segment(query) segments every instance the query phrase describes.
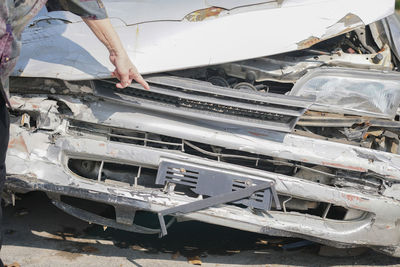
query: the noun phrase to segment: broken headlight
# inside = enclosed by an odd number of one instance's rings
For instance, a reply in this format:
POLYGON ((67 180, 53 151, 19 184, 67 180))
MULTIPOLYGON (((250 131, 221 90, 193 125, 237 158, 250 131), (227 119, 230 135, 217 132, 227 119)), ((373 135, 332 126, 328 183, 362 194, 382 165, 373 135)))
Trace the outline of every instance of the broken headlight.
POLYGON ((380 117, 393 119, 395 115, 400 102, 400 75, 392 72, 388 72, 365 70, 359 70, 340 68, 321 68, 312 70, 298 81, 293 88, 290 94, 292 95, 306 97, 315 97, 315 102, 310 109, 320 111, 333 112, 343 114, 350 114, 363 116, 380 117))

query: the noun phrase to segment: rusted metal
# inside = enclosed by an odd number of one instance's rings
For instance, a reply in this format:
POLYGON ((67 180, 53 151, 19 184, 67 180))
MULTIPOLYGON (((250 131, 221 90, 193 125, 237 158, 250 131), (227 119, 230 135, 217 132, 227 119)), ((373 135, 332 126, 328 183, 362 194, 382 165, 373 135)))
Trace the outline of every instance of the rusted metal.
POLYGON ((218 7, 211 7, 207 8, 195 11, 185 16, 185 19, 188 21, 193 22, 197 22, 205 20, 211 18, 215 18, 219 16, 221 12, 225 11, 225 9, 218 7))

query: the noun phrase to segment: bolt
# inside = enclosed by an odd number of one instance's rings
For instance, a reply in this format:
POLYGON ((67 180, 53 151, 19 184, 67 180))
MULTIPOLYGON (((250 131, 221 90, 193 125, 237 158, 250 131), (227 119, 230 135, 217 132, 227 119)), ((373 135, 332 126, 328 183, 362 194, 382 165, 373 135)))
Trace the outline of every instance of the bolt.
POLYGON ((375 64, 379 64, 383 59, 383 55, 380 53, 376 54, 372 59, 372 62, 375 64))

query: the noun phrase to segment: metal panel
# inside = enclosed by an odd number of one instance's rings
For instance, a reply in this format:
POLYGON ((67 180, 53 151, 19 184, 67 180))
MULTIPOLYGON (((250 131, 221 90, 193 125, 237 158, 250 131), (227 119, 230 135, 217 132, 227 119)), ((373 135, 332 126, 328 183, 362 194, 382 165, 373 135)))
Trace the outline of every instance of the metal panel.
POLYGON ((236 91, 233 89, 228 89, 215 86, 207 82, 196 81, 184 78, 172 77, 153 77, 149 79, 151 87, 150 91, 145 90, 136 84, 122 90, 111 88, 113 83, 109 81, 95 81, 95 94, 104 98, 122 103, 128 105, 186 117, 226 123, 243 126, 274 130, 286 132, 291 132, 299 118, 313 102, 309 99, 297 97, 247 91, 236 91))
MULTIPOLYGON (((196 22, 169 20, 183 17, 189 12, 202 8, 202 5, 194 5, 185 11, 185 7, 190 4, 175 1, 168 1, 167 8, 153 8, 152 3, 159 2, 123 0, 117 1, 105 0, 104 3, 113 24, 130 57, 140 72, 146 74, 219 64, 283 53, 309 47, 315 43, 325 40, 363 25, 371 23, 394 13, 394 0, 338 0, 334 1, 318 0, 285 0, 279 8, 271 8, 275 3, 238 8, 215 18, 196 22), (143 12, 149 8, 152 12, 143 12)), ((107 50, 82 21, 79 17, 71 19, 67 12, 49 12, 49 15, 35 18, 33 24, 40 20, 46 21, 26 28, 22 35, 24 48, 21 52, 21 56, 13 74, 17 76, 42 77, 50 77, 71 80, 110 78, 114 67, 109 61, 109 55, 107 50), (65 19, 74 23, 64 23, 65 19)), ((256 1, 247 1, 250 5, 256 1)))
POLYGON ((275 190, 273 186, 273 181, 264 180, 257 180, 251 179, 248 175, 241 173, 237 173, 225 172, 221 169, 217 169, 203 165, 197 164, 190 164, 183 162, 169 161, 168 159, 164 159, 160 162, 156 182, 158 184, 164 184, 167 182, 189 186, 192 191, 200 195, 212 196, 216 196, 232 192, 240 191, 244 189, 258 185, 269 184, 268 189, 253 195, 247 199, 235 199, 234 203, 246 205, 246 206, 267 211, 271 208, 271 202, 273 196, 277 207, 281 207, 275 190))

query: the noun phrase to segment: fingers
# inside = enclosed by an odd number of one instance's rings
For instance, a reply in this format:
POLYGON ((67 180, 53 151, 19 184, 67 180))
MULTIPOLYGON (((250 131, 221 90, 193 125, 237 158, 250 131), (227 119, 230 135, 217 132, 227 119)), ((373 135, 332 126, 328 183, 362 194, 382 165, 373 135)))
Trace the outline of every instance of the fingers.
POLYGON ((115 71, 111 73, 113 77, 114 77, 121 81, 120 82, 116 84, 116 87, 121 89, 125 88, 131 84, 132 83, 132 79, 130 79, 128 74, 122 74, 116 69, 115 71))
POLYGON ((137 68, 131 68, 130 71, 130 79, 132 79, 134 80, 143 86, 144 89, 149 90, 150 90, 149 84, 148 84, 138 72, 136 69, 137 68))
POLYGON ((121 74, 117 69, 113 72, 111 73, 113 77, 116 77, 120 82, 116 84, 116 87, 121 89, 125 88, 131 84, 132 82, 132 80, 134 80, 143 86, 144 89, 149 90, 151 90, 150 89, 149 85, 137 71, 137 70, 132 68, 129 70, 129 74, 121 74))
POLYGON ((143 78, 140 74, 139 76, 137 76, 133 79, 137 82, 142 85, 144 89, 149 90, 150 90, 150 88, 148 84, 143 78))
POLYGON ((120 83, 122 87, 123 88, 128 87, 126 86, 130 85, 132 80, 130 79, 129 78, 129 72, 119 72, 120 78, 120 83))
POLYGON ((150 87, 148 83, 147 83, 142 77, 140 81, 135 80, 138 82, 145 88, 143 89, 150 90, 150 87))
POLYGON ((115 71, 111 73, 113 77, 118 78, 116 79, 121 80, 121 78, 116 69, 115 71))
POLYGON ((130 85, 132 82, 130 79, 129 81, 125 83, 121 82, 116 84, 116 87, 122 89, 123 89, 130 85))

